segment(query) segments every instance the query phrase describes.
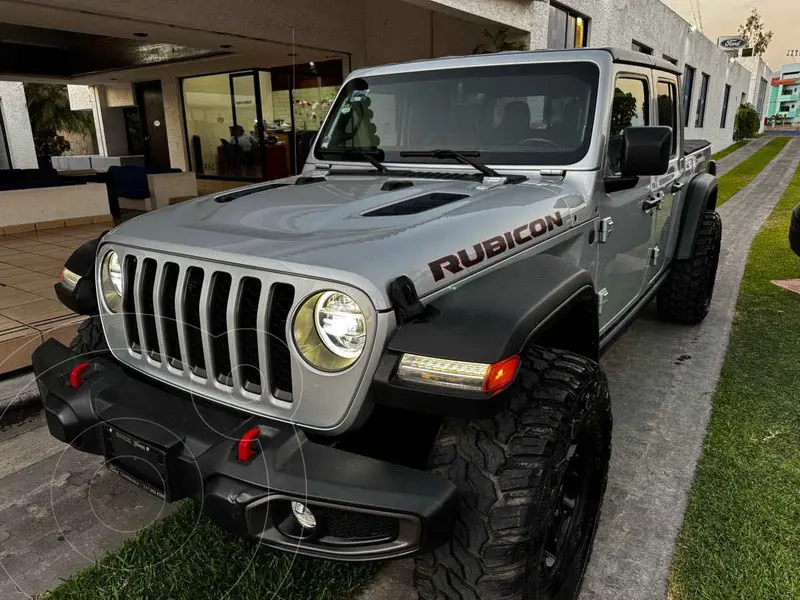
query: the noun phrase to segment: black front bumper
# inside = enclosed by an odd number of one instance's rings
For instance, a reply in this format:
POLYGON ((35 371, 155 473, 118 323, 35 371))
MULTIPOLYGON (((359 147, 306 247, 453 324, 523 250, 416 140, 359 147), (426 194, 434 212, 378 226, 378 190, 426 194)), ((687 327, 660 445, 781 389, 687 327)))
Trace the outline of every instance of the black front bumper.
POLYGON ((456 490, 450 481, 421 471, 343 451, 310 440, 301 430, 291 425, 256 417, 192 398, 173 389, 140 380, 111 359, 93 359, 78 388, 70 386, 70 371, 84 360, 55 340, 49 340, 34 351, 33 364, 50 434, 80 450, 105 456, 110 469, 169 502, 189 498, 201 503, 206 513, 219 525, 240 536, 258 539, 269 546, 303 554, 340 560, 373 560, 399 557, 434 548, 450 537, 456 490), (241 436, 258 426, 257 456, 244 463, 238 459, 237 450, 241 436), (292 500, 310 507, 318 523, 312 532, 299 526, 290 509, 292 500))

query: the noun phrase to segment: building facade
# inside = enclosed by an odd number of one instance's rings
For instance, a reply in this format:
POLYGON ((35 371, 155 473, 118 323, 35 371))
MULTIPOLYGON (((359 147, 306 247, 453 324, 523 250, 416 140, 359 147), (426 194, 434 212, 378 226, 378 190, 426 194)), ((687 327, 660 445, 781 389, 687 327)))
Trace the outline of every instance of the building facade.
POLYGON ((784 65, 772 78, 769 96, 769 103, 767 113, 767 118, 779 125, 800 126, 800 63, 784 65))
MULTIPOLYGON (((67 83, 73 110, 93 110, 99 155, 144 154, 150 164, 192 170, 201 178, 263 180, 298 172, 338 86, 351 70, 363 66, 476 52, 479 46, 495 50, 483 32, 506 28, 508 40, 526 42, 531 49, 614 45, 666 58, 684 73, 686 137, 708 139, 716 151, 732 143, 735 109, 743 102, 766 105, 759 83, 768 67, 759 58, 734 60, 659 0, 563 0, 301 0, 286 4, 268 0, 61 0, 0 1, 0 39, 18 46, 15 52, 0 52, 0 78, 67 83), (53 63, 59 52, 73 60, 53 63), (29 60, 13 60, 24 50, 29 60)), ((31 165, 30 126, 5 127, 13 168, 31 165)), ((20 120, 20 83, 0 83, 0 99, 8 86, 17 91, 10 101, 2 100, 4 122, 20 120)))

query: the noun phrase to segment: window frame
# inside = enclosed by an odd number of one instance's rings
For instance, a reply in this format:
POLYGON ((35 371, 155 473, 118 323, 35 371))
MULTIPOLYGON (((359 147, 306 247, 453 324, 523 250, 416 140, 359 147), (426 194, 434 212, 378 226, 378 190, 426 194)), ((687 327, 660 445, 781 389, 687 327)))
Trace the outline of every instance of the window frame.
POLYGON ((633 51, 641 53, 645 55, 654 56, 654 48, 651 47, 639 42, 635 39, 633 39, 631 44, 631 48, 633 51))
POLYGON ((584 48, 589 46, 589 24, 591 19, 585 15, 556 2, 549 3, 548 18, 548 49, 561 49, 584 48), (565 29, 563 43, 561 46, 550 46, 550 16, 554 10, 565 14, 565 29), (573 38, 569 43, 570 23, 570 19, 574 19, 573 38), (578 32, 582 32, 583 38, 579 46, 578 42, 578 32), (580 21, 583 26, 578 26, 580 21))
MULTIPOLYGON (((658 89, 661 84, 668 86, 674 93, 673 106, 673 127, 672 125, 673 134, 671 154, 671 158, 677 157, 678 142, 680 123, 680 118, 678 96, 678 88, 677 83, 674 79, 660 78, 656 79, 656 90, 655 99, 657 104, 660 93, 658 89)), ((659 116, 658 106, 656 106, 656 116, 659 116)), ((662 125, 659 118, 658 125, 662 125)))
POLYGON ((726 129, 727 125, 727 117, 729 108, 729 104, 731 91, 731 85, 726 83, 725 88, 720 126, 721 129, 726 129))
MULTIPOLYGON (((643 126, 647 126, 651 124, 652 102, 653 97, 652 90, 652 78, 645 73, 627 70, 616 72, 614 80, 614 90, 616 90, 618 81, 622 79, 636 80, 644 83, 645 99, 643 106, 645 113, 643 117, 644 122, 643 126)), ((613 175, 618 176, 622 173, 612 168, 609 149, 612 137, 610 129, 613 118, 613 97, 612 100, 611 117, 609 121, 607 133, 606 156, 605 162, 606 164, 606 171, 613 175)))
POLYGON ((696 68, 688 64, 684 64, 684 72, 681 80, 683 96, 684 127, 689 127, 691 120, 691 108, 694 91, 694 82, 696 78, 696 68), (691 78, 688 77, 689 71, 691 71, 691 78))
POLYGON ((707 106, 708 93, 710 88, 710 75, 701 71, 701 85, 697 105, 695 119, 695 128, 704 128, 705 114, 707 106))

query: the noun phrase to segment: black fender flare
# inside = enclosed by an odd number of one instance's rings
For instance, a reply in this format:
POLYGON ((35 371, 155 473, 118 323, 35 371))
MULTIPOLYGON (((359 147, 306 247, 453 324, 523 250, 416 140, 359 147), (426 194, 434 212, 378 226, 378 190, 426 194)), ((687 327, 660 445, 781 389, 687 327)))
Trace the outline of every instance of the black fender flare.
POLYGON ((408 353, 469 362, 496 363, 518 353, 530 342, 574 351, 595 360, 599 358, 599 333, 596 297, 592 278, 589 272, 559 257, 543 254, 519 260, 460 285, 428 304, 422 317, 400 326, 391 340, 376 372, 373 384, 373 399, 379 403, 439 414, 466 416, 491 412, 498 404, 490 394, 445 389, 431 386, 411 387, 395 378, 394 373, 402 355, 408 353))
POLYGON ((715 209, 718 195, 718 185, 716 177, 708 173, 703 173, 693 178, 687 186, 681 214, 679 235, 675 253, 675 259, 687 259, 693 256, 700 225, 703 219, 703 214, 707 211, 715 209))
POLYGON ((94 269, 98 245, 106 232, 97 237, 99 238, 85 242, 72 253, 65 263, 65 267, 81 277, 75 288, 71 291, 60 282, 55 285, 56 294, 61 303, 74 312, 81 315, 92 316, 99 314, 94 278, 94 269))

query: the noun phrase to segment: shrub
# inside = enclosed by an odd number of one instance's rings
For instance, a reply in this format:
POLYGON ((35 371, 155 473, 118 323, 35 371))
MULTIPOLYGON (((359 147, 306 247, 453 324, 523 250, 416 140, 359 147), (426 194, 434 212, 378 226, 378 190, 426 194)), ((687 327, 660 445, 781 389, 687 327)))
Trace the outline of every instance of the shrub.
POLYGON ((739 106, 735 120, 734 139, 736 141, 753 138, 757 133, 760 128, 760 118, 758 113, 754 107, 750 104, 739 106))

